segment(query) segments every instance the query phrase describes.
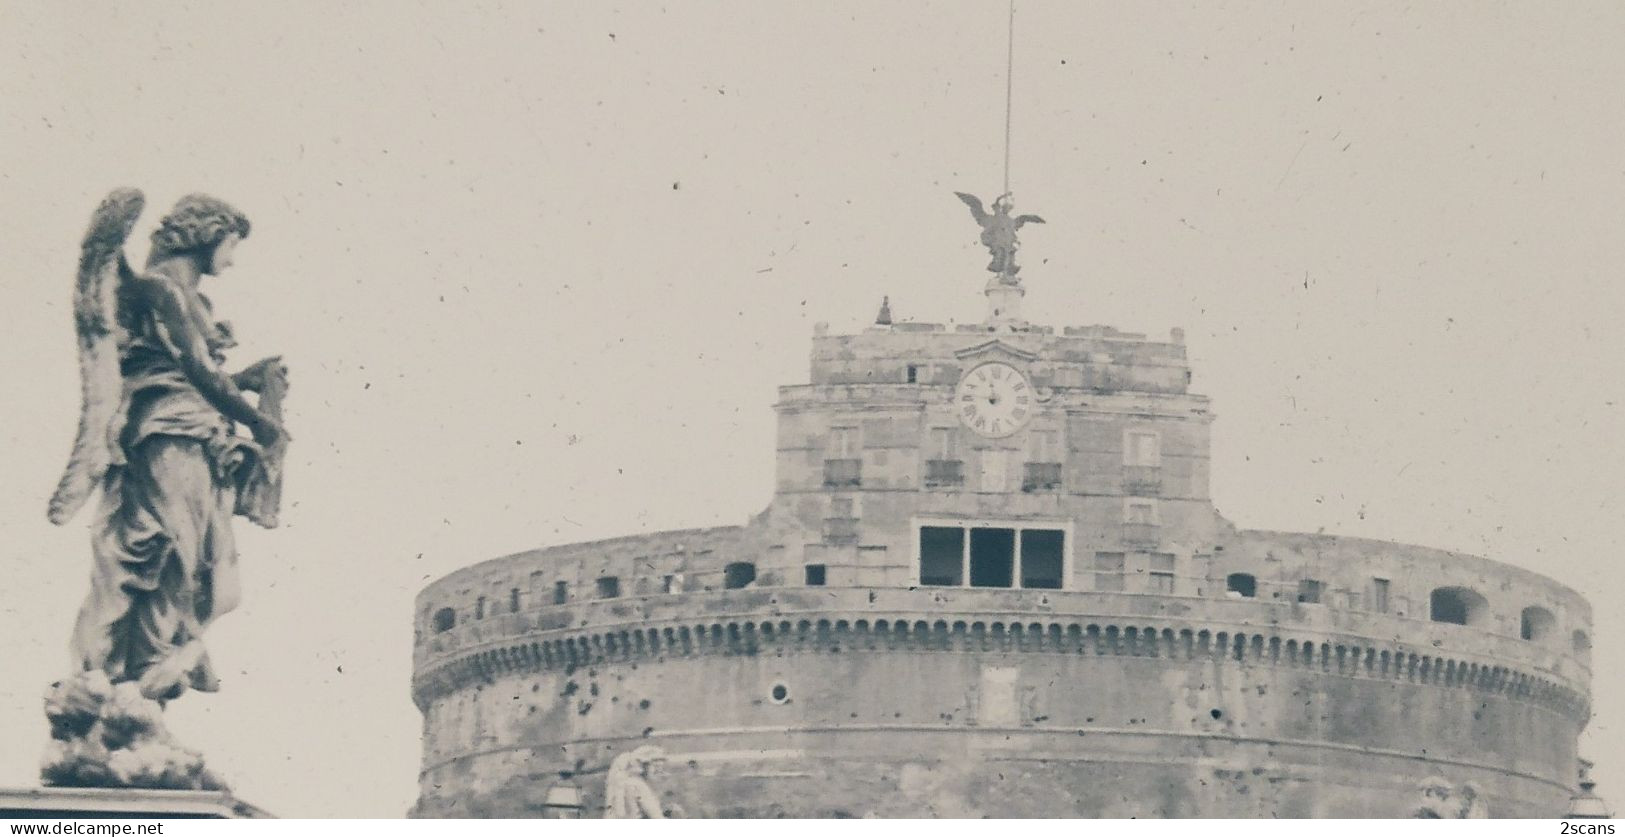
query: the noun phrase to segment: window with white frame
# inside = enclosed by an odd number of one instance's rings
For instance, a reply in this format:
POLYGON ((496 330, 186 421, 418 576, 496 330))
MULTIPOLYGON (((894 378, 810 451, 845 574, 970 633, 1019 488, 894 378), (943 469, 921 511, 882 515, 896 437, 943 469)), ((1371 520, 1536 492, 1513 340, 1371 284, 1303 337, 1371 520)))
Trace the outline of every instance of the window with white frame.
POLYGON ((1066 535, 1064 530, 1040 526, 967 524, 922 524, 918 529, 919 583, 923 586, 964 586, 997 588, 1060 589, 1064 583, 1066 535))

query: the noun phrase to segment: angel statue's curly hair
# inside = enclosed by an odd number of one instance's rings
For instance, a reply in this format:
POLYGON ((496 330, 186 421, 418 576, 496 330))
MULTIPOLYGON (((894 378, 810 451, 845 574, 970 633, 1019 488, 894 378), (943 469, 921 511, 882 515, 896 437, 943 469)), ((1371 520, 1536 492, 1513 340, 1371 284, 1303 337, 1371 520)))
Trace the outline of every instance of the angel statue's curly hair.
POLYGON ((250 222, 244 214, 225 202, 206 194, 190 194, 180 199, 170 213, 163 217, 158 228, 152 233, 152 256, 160 257, 192 252, 206 254, 229 235, 234 233, 245 239, 250 233, 250 222))

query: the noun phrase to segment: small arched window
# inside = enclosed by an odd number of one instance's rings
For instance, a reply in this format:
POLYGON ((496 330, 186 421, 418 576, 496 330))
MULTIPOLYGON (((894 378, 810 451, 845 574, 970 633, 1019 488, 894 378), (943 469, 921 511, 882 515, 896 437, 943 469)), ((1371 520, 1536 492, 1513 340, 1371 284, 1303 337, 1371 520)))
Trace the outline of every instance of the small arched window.
POLYGON ((744 588, 756 580, 756 566, 749 562, 736 562, 726 565, 724 575, 724 589, 737 589, 744 588))
POLYGON ((436 633, 442 633, 450 630, 456 625, 456 614, 454 608, 446 607, 435 612, 432 620, 433 624, 433 628, 436 633))
POLYGON ((1520 634, 1522 639, 1530 641, 1542 641, 1549 636, 1555 624, 1555 618, 1552 612, 1544 608, 1536 606, 1531 606, 1523 609, 1521 616, 1521 625, 1520 634))
POLYGON ((1462 625, 1477 624, 1483 616, 1487 607, 1487 603, 1483 596, 1468 588, 1462 587, 1435 588, 1430 597, 1430 619, 1435 622, 1462 625))
POLYGON ((1583 654, 1589 653, 1592 649, 1592 645, 1588 635, 1584 630, 1575 630, 1572 635, 1572 642, 1575 652, 1583 654))
POLYGON ((1256 579, 1253 575, 1246 573, 1231 573, 1227 578, 1227 591, 1244 598, 1256 598, 1256 579))

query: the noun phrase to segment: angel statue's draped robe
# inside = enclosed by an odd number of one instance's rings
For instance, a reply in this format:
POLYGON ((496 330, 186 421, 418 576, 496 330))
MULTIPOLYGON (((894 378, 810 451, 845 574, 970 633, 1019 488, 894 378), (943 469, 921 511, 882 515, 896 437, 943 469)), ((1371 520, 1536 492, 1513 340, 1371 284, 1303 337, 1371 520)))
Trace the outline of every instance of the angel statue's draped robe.
POLYGON ((113 426, 114 459, 103 480, 100 505, 93 526, 93 585, 77 619, 71 648, 85 670, 104 670, 113 682, 139 679, 174 654, 181 669, 158 684, 160 699, 177 696, 186 686, 212 692, 219 685, 200 642, 204 626, 239 603, 238 561, 231 525, 240 490, 251 480, 263 478, 262 451, 250 440, 234 435, 231 422, 206 400, 188 377, 185 353, 200 334, 216 370, 223 359, 219 351, 234 345, 228 326, 212 321, 206 300, 186 284, 159 271, 121 289, 119 296, 119 370, 124 380, 120 419, 113 426), (168 305, 155 305, 154 293, 166 296, 168 305), (175 334, 178 329, 197 329, 192 334, 175 334))

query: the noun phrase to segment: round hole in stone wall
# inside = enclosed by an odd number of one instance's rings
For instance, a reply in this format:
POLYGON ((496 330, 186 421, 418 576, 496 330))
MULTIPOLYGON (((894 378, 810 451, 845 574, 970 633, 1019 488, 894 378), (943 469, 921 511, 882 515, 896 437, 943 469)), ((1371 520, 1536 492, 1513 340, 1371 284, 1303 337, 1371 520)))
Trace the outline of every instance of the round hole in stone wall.
POLYGON ((1223 715, 1222 711, 1216 708, 1211 710, 1210 715, 1214 720, 1218 720, 1222 719, 1223 715))
POLYGON ((770 699, 774 704, 783 704, 787 702, 789 698, 789 692, 787 686, 782 683, 776 683, 771 686, 769 693, 770 699))

